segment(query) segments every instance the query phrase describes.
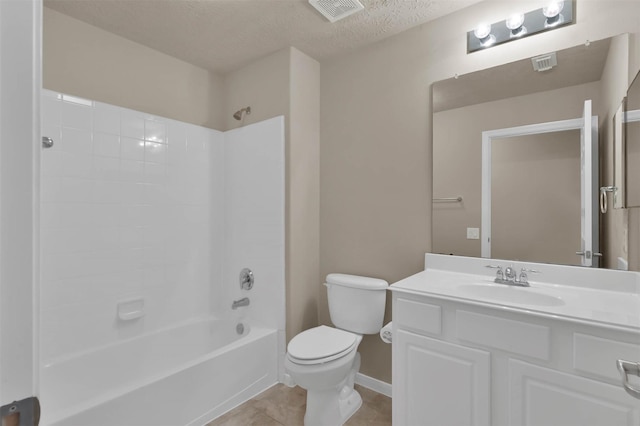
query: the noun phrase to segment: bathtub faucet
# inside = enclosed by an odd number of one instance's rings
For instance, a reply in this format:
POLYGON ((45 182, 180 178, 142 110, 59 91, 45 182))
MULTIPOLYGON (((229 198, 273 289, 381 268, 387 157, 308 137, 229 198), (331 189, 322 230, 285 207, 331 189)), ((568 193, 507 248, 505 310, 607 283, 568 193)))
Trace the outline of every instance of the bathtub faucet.
POLYGON ((248 297, 244 297, 244 298, 237 300, 233 301, 232 304, 232 309, 238 309, 236 308, 241 307, 248 306, 250 303, 250 301, 248 297))

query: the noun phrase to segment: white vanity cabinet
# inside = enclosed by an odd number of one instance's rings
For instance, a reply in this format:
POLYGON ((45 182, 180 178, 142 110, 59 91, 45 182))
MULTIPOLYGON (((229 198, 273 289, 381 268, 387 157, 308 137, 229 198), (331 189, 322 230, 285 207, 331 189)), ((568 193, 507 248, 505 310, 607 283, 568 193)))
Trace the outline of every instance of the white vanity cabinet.
POLYGON ((621 385, 621 379, 615 363, 618 358, 640 359, 640 334, 632 330, 610 328, 507 306, 491 305, 408 291, 393 287, 393 426, 468 425, 589 426, 640 425, 640 401, 627 394, 621 385))
POLYGON ((453 425, 486 426, 490 425, 490 355, 488 351, 469 348, 416 334, 405 330, 399 329, 393 338, 394 352, 394 396, 394 424, 417 425, 453 425))

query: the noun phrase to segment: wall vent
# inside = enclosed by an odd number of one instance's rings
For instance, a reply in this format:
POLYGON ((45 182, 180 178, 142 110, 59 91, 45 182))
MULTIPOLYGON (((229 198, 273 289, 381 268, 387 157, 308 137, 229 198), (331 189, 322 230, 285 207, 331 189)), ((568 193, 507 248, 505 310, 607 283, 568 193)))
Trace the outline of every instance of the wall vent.
POLYGON ((533 70, 540 72, 546 71, 551 69, 557 65, 557 60, 556 53, 554 52, 552 53, 543 55, 532 58, 533 70))
POLYGON ((309 3, 332 23, 344 18, 364 9, 364 6, 357 0, 309 0, 309 3))

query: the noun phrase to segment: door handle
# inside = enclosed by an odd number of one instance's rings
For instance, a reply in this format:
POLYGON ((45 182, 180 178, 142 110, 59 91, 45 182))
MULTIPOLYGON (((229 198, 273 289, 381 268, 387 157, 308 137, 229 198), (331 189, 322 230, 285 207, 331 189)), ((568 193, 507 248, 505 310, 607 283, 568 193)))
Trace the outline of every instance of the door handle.
POLYGON ((640 399, 640 389, 634 388, 629 382, 628 378, 629 374, 640 376, 640 363, 632 362, 619 359, 617 362, 617 367, 620 372, 622 376, 623 386, 627 393, 635 398, 640 399))
MULTIPOLYGON (((583 256, 587 259, 591 259, 592 258, 592 252, 588 250, 586 251, 578 251, 574 254, 581 256, 583 256)), ((593 255, 596 255, 595 252, 593 255)))

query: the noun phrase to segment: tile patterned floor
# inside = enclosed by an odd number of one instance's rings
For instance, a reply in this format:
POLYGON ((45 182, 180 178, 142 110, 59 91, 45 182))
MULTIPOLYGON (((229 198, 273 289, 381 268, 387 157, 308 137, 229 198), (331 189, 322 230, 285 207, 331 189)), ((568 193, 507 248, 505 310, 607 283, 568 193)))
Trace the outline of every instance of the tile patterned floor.
MULTIPOLYGON (((299 387, 291 388, 278 384, 208 424, 207 426, 302 426, 306 403, 306 391, 299 387)), ((361 386, 356 385, 356 388, 362 397, 363 405, 344 426, 391 426, 391 399, 361 386)))

